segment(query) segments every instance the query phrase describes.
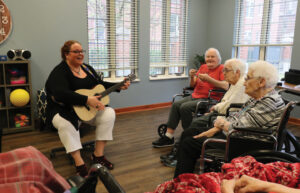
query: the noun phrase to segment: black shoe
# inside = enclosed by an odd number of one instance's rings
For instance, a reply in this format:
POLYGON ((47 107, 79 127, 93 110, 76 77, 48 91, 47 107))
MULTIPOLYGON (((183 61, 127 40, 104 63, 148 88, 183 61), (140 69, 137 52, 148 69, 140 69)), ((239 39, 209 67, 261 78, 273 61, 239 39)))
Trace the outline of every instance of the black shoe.
POLYGON ((106 156, 102 156, 98 157, 93 154, 95 153, 93 153, 91 158, 94 165, 95 164, 102 164, 100 165, 104 166, 110 170, 112 170, 114 168, 114 164, 109 161, 104 157, 106 156))
POLYGON ((164 160, 163 164, 168 167, 170 167, 175 168, 177 164, 177 159, 168 159, 164 160))
POLYGON ((166 136, 164 136, 162 137, 157 140, 152 142, 153 147, 162 147, 173 146, 174 144, 174 137, 171 139, 166 136))
POLYGON ((88 175, 88 170, 86 165, 84 164, 79 166, 75 166, 76 168, 76 174, 79 175, 84 178, 85 177, 88 175))
POLYGON ((162 162, 167 159, 172 159, 176 158, 177 148, 176 146, 175 148, 175 144, 174 146, 171 151, 171 152, 165 155, 161 155, 160 158, 160 159, 162 162))

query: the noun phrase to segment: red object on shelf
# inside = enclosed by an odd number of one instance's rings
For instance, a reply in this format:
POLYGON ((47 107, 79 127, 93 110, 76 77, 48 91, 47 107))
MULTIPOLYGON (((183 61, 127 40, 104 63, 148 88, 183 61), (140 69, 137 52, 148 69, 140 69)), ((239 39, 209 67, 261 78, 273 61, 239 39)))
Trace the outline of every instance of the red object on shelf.
POLYGON ((10 80, 10 82, 12 85, 17 84, 26 84, 26 77, 24 76, 20 76, 22 77, 19 77, 15 78, 17 77, 12 77, 10 80))

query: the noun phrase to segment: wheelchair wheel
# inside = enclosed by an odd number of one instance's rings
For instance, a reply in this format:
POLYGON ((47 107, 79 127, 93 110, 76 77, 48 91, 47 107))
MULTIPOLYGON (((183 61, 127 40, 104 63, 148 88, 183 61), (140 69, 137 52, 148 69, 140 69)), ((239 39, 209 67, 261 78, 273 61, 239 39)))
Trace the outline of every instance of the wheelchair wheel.
POLYGON ((276 162, 277 161, 291 163, 295 163, 300 162, 300 159, 293 156, 287 153, 283 152, 268 150, 260 150, 256 151, 253 151, 245 154, 245 155, 249 155, 253 157, 258 161, 264 163, 276 162))
POLYGON ((161 137, 165 136, 165 134, 167 130, 167 124, 161 124, 158 128, 157 132, 158 130, 158 135, 161 137))

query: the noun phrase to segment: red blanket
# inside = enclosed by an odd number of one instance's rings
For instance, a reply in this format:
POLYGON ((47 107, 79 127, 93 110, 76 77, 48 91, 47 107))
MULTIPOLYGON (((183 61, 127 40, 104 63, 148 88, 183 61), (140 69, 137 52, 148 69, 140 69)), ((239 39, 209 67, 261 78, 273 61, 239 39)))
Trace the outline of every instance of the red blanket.
POLYGON ((230 163, 223 164, 221 173, 215 173, 215 172, 200 174, 201 175, 193 174, 183 174, 172 180, 159 185, 154 192, 157 193, 211 193, 221 193, 221 189, 220 186, 222 179, 231 179, 235 177, 238 178, 245 174, 252 177, 266 181, 273 182, 285 185, 289 187, 296 188, 300 188, 300 163, 294 163, 276 162, 267 164, 263 164, 256 161, 252 156, 246 156, 233 159, 230 163))
POLYGON ((23 193, 58 193, 63 192, 70 187, 66 180, 57 173, 55 171, 52 164, 43 154, 33 147, 29 146, 24 148, 17 149, 9 152, 0 154, 0 192, 11 193, 16 193, 14 192, 23 193))

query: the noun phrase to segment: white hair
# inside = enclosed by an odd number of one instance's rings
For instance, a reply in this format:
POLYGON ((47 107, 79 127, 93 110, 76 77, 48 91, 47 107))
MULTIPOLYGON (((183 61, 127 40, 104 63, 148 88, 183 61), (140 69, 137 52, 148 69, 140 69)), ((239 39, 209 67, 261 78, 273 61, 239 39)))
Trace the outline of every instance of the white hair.
POLYGON ((205 58, 206 58, 207 52, 211 50, 215 51, 216 54, 218 58, 219 62, 219 64, 221 64, 221 60, 222 60, 221 56, 219 52, 216 48, 210 48, 206 50, 205 54, 205 58))
POLYGON ((266 83, 266 88, 274 88, 276 85, 279 79, 278 73, 277 69, 273 65, 268 62, 260 60, 253 63, 251 63, 248 69, 248 73, 251 70, 253 73, 253 77, 260 77, 265 79, 266 83))
POLYGON ((246 69, 246 64, 242 61, 239 59, 234 58, 226 60, 224 66, 228 65, 232 65, 231 66, 233 70, 235 74, 238 69, 240 72, 240 77, 243 77, 245 73, 246 69))

